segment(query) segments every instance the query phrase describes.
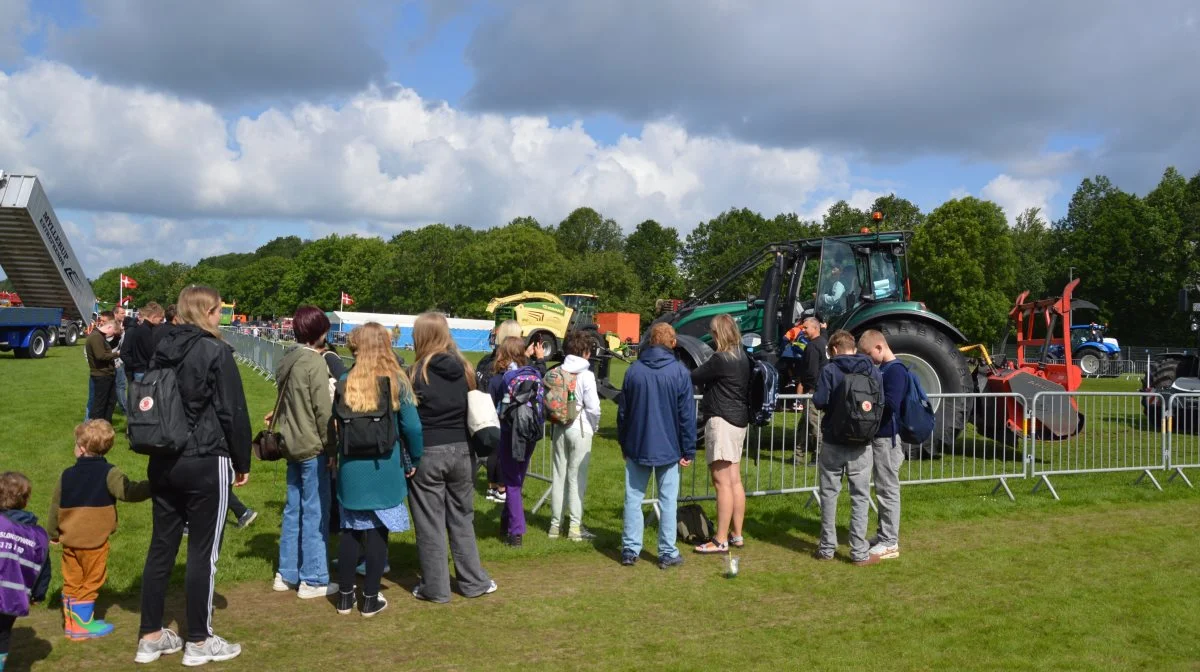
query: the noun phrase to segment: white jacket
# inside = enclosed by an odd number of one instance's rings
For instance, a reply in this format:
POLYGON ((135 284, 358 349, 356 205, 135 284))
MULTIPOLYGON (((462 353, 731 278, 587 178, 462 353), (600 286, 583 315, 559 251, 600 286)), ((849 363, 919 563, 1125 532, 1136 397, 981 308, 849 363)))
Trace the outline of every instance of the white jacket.
POLYGON ((598 431, 601 415, 600 406, 595 375, 590 370, 590 364, 589 360, 573 355, 567 355, 562 366, 563 370, 576 375, 576 395, 578 414, 576 423, 582 423, 580 427, 581 433, 584 437, 593 435, 598 431))

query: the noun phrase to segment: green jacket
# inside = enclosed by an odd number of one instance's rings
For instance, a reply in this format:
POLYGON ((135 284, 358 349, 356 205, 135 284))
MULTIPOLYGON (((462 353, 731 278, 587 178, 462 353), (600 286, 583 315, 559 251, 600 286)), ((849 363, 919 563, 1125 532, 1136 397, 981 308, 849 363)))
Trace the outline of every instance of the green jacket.
POLYGON ((301 346, 289 351, 277 366, 276 375, 277 384, 285 385, 275 420, 275 430, 283 436, 285 447, 285 457, 290 461, 297 462, 306 461, 326 452, 333 452, 330 440, 330 425, 332 414, 332 398, 330 394, 330 373, 322 355, 309 348, 301 346))
POLYGON ((371 511, 391 508, 405 502, 407 495, 407 483, 400 451, 405 451, 410 465, 418 468, 423 452, 424 443, 421 423, 413 397, 401 397, 401 406, 394 416, 398 427, 399 439, 391 452, 380 458, 348 458, 339 454, 337 482, 337 499, 346 510, 371 511))

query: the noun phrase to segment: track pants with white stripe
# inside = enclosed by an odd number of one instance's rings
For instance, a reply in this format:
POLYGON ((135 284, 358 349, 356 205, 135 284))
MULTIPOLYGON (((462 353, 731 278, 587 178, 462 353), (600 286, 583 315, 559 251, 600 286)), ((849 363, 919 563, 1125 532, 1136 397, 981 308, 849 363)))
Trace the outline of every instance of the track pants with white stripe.
POLYGON ((229 457, 208 457, 151 458, 148 467, 153 506, 153 532, 143 573, 140 634, 145 635, 167 626, 163 620, 167 588, 186 524, 189 530, 186 567, 186 642, 202 642, 213 633, 211 624, 216 568, 225 522, 233 471, 229 457))

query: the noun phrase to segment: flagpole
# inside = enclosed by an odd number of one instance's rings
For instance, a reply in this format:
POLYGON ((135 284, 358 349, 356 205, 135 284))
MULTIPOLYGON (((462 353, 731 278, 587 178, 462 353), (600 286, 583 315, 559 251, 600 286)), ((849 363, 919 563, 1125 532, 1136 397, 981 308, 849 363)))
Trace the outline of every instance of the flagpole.
POLYGON ((119 297, 118 306, 123 305, 123 291, 125 282, 124 281, 124 274, 119 274, 119 297))

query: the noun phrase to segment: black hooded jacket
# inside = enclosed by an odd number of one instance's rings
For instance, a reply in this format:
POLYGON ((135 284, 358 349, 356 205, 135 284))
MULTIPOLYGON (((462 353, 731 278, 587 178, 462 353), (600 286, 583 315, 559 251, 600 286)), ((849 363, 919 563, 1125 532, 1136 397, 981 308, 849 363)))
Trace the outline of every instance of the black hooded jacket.
POLYGON ((468 441, 468 435, 466 425, 468 385, 462 363, 455 356, 441 352, 430 359, 427 370, 428 382, 424 381, 420 364, 414 365, 410 371, 418 404, 417 409, 426 446, 435 446, 468 441))
POLYGON ((196 425, 191 439, 182 456, 229 456, 237 473, 249 473, 250 467, 251 425, 239 371, 233 356, 233 348, 208 332, 193 325, 177 325, 162 337, 155 352, 152 368, 174 368, 189 423, 196 425))

